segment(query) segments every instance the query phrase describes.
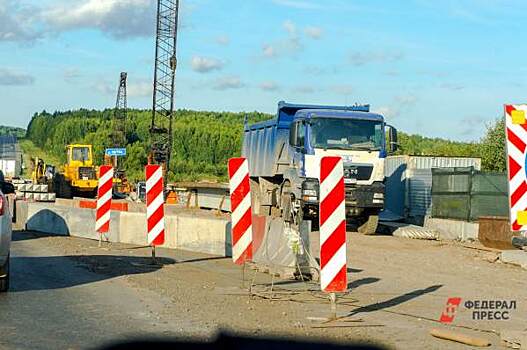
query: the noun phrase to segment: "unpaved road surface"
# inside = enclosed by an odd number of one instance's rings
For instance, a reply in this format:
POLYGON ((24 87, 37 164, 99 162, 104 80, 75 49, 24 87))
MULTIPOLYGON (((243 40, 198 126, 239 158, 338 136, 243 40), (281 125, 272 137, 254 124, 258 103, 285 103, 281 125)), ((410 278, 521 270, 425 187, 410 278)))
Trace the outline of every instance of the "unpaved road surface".
POLYGON ((187 252, 158 249, 158 266, 150 265, 150 249, 121 244, 104 245, 101 249, 95 241, 69 237, 52 237, 30 232, 15 232, 12 248, 12 287, 10 292, 0 297, 0 348, 19 349, 95 348, 114 341, 148 337, 212 339, 220 330, 243 335, 289 337, 303 341, 320 340, 342 343, 361 342, 399 349, 467 349, 467 346, 433 338, 429 334, 429 329, 439 327, 490 340, 493 348, 501 348, 499 334, 501 330, 527 330, 527 271, 496 261, 496 253, 465 248, 457 244, 399 239, 388 236, 367 237, 349 232, 349 293, 339 297, 338 315, 344 317, 337 321, 324 323, 317 319, 329 315, 329 304, 316 284, 283 280, 247 269, 245 273, 246 286, 242 288, 242 270, 228 259, 187 252), (471 311, 462 306, 468 300, 516 300, 517 308, 511 311, 509 320, 473 320, 471 311), (452 324, 447 326, 437 322, 449 297, 459 297, 463 299, 452 324), (251 296, 247 288, 253 279, 251 296))

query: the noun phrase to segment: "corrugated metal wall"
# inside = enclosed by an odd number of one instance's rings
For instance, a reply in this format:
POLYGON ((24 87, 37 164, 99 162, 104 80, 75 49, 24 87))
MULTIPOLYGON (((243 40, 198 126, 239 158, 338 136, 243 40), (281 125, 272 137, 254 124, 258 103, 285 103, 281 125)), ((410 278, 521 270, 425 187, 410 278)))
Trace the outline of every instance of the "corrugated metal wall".
POLYGON ((385 191, 385 209, 382 218, 388 220, 397 220, 406 217, 405 210, 406 182, 406 176, 407 160, 406 156, 393 156, 386 158, 385 167, 386 184, 385 191))
POLYGON ((481 170, 481 158, 420 156, 393 156, 387 158, 385 166, 386 184, 386 211, 408 218, 418 218, 417 222, 423 217, 431 213, 432 168, 463 167, 468 167, 472 166, 477 170, 481 170))
POLYGON ((0 161, 1 159, 0 168, 6 177, 14 177, 19 176, 21 172, 22 160, 22 154, 16 137, 9 135, 0 136, 0 161))

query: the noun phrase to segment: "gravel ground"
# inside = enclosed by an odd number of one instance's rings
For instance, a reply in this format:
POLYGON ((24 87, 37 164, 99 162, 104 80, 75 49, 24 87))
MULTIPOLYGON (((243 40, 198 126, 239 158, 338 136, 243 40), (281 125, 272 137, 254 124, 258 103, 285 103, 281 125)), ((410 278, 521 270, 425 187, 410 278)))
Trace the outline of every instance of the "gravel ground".
MULTIPOLYGON (((428 334, 431 328, 443 328, 490 340, 493 348, 502 348, 499 335, 502 330, 527 331, 527 292, 526 271, 521 268, 500 263, 496 252, 467 248, 457 243, 411 240, 386 236, 362 236, 349 232, 348 269, 349 292, 339 297, 338 314, 343 318, 326 324, 318 319, 329 315, 329 303, 316 284, 280 279, 247 268, 242 282, 243 268, 232 264, 231 259, 175 250, 157 249, 159 267, 151 266, 150 248, 118 244, 98 246, 99 242, 71 237, 50 237, 31 232, 18 232, 14 235, 35 239, 65 256, 74 264, 99 274, 124 281, 131 288, 146 295, 158 295, 165 303, 154 311, 158 320, 180 336, 203 339, 212 337, 220 330, 246 335, 290 337, 301 340, 323 340, 341 343, 364 342, 389 348, 422 349, 467 348, 467 346, 434 338, 428 334), (452 325, 446 326, 437 321, 449 297, 461 297, 463 301, 472 300, 516 300, 517 308, 510 311, 510 320, 472 320, 471 311, 461 306, 452 325)), ((146 308, 150 300, 144 300, 146 308)))

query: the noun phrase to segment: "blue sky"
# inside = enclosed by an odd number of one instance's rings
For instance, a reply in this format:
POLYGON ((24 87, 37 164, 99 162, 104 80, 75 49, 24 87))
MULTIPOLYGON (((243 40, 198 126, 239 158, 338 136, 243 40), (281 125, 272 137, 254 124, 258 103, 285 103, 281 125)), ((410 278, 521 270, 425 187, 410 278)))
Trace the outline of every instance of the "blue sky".
MULTIPOLYGON (((449 1, 259 0, 181 0, 181 27, 178 40, 177 107, 201 110, 255 111, 274 112, 278 101, 332 104, 370 103, 374 111, 382 112, 390 123, 407 132, 459 140, 477 140, 484 134, 485 124, 502 115, 503 102, 525 102, 526 47, 520 43, 525 35, 523 14, 527 9, 524 1, 472 0, 449 1)), ((127 71, 129 82, 129 106, 141 108, 151 108, 154 44, 155 0, 0 0, 0 124, 25 127, 35 111, 113 107, 120 71, 127 71)))

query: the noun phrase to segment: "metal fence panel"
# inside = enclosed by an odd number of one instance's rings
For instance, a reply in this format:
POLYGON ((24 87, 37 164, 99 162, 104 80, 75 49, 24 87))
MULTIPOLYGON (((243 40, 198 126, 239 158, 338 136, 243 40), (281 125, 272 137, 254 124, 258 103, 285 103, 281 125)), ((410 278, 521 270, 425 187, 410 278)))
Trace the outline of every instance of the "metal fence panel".
POLYGON ((428 214, 431 206, 432 199, 431 195, 432 181, 432 174, 431 169, 408 169, 409 187, 409 216, 414 217, 424 216, 428 214))
POLYGON ((471 221, 477 221, 480 216, 508 216, 508 210, 507 179, 506 174, 496 173, 483 173, 470 168, 453 168, 449 169, 434 169, 432 183, 432 217, 456 219, 471 221))

